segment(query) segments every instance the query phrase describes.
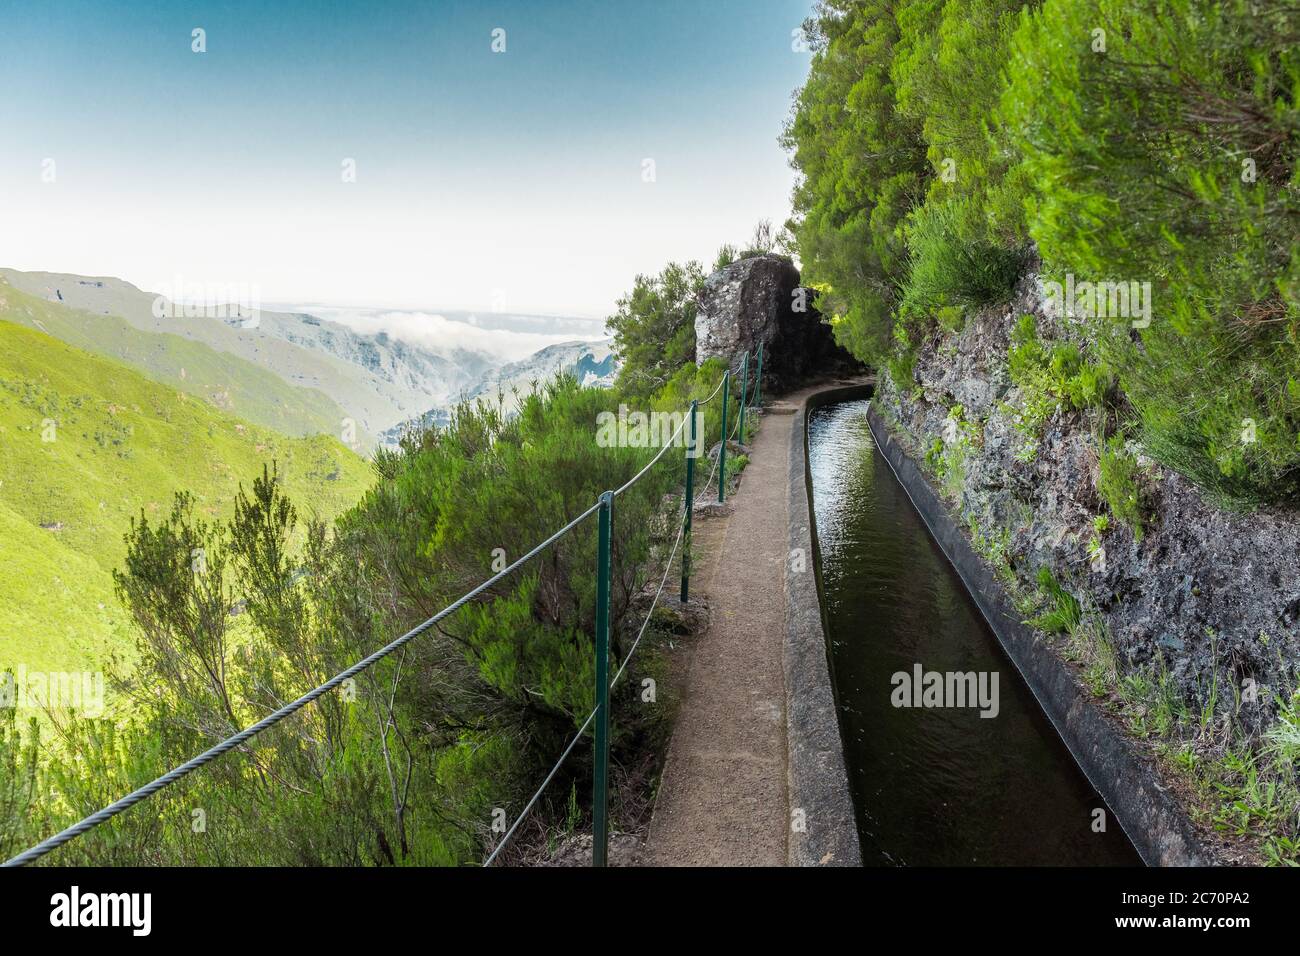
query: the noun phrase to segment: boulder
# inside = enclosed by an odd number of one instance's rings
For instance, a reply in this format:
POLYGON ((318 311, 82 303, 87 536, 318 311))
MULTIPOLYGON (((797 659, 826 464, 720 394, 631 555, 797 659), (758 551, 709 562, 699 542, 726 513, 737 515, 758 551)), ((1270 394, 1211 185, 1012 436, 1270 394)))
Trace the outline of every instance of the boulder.
POLYGON ((763 391, 785 392, 814 376, 837 374, 860 366, 834 342, 830 327, 813 306, 815 291, 800 286, 800 272, 787 258, 772 253, 735 261, 707 278, 699 295, 696 323, 696 364, 700 364, 713 357, 730 361, 733 370, 739 371, 743 354, 750 352, 752 373, 759 344, 763 344, 763 391))

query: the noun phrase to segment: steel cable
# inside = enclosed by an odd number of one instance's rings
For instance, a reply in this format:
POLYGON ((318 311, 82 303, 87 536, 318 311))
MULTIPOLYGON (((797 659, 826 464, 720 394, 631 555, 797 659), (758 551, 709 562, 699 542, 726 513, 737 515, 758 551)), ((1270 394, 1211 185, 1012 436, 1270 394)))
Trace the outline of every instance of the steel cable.
MULTIPOLYGON (((406 645, 540 553, 596 512, 601 505, 597 502, 520 558, 402 636, 300 697, 129 794, 10 859, 3 866, 23 866, 38 859, 123 812, 269 729, 406 645)), ((590 725, 596 714, 593 710, 520 815, 483 865, 490 865, 521 823, 590 725)), ((611 683, 611 689, 616 685, 645 633, 662 592, 684 534, 685 518, 684 513, 676 539, 666 562, 664 575, 636 639, 611 683)), ((672 436, 655 456, 631 479, 612 494, 618 496, 638 482, 674 444, 690 417, 689 411, 672 436)), ((714 392, 696 407, 712 401, 726 380, 725 374, 714 392)), ((718 469, 716 458, 713 473, 718 469)), ((712 473, 705 486, 712 481, 712 473)))
POLYGON ((124 797, 5 862, 4 866, 21 866, 36 860, 142 801, 282 721, 413 640, 544 550, 598 510, 598 502, 503 570, 479 585, 433 616, 379 650, 244 730, 228 738, 124 797))

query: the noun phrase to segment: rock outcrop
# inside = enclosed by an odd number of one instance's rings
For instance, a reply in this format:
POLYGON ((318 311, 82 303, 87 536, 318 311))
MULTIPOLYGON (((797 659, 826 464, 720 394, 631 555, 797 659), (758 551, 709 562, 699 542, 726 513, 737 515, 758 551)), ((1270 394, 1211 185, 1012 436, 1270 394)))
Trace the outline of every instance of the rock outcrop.
POLYGON ((713 357, 729 360, 738 371, 743 353, 748 352, 754 357, 761 342, 764 348, 763 391, 786 392, 814 375, 827 375, 861 367, 852 357, 835 343, 831 329, 814 307, 815 291, 801 287, 799 270, 784 256, 768 254, 737 261, 706 278, 700 297, 695 325, 697 365, 713 357))
POLYGON ((1218 708, 1220 719, 1232 718, 1259 732, 1275 713, 1275 700, 1293 693, 1300 654, 1300 514, 1276 507, 1241 514, 1215 508, 1187 479, 1143 457, 1137 458, 1146 477, 1147 534, 1139 542, 1133 530, 1113 522, 1103 533, 1094 528, 1094 517, 1107 511, 1098 489, 1099 470, 1096 425, 1086 413, 1056 408, 1032 449, 1017 430, 1020 396, 1006 369, 1011 327, 1020 315, 1033 314, 1040 329, 1060 336, 1035 276, 1023 280, 1012 303, 971 314, 961 333, 935 335, 919 347, 912 381, 895 383, 883 369, 877 393, 881 409, 917 462, 943 447, 950 459, 960 449, 960 467, 948 469, 944 488, 980 541, 1003 554, 1024 587, 1032 590, 1037 569, 1046 566, 1103 621, 1122 674, 1149 667, 1167 678, 1180 699, 1218 708), (951 445, 953 408, 959 406, 972 431, 957 450, 951 445), (1257 699, 1235 710, 1235 694, 1257 699))

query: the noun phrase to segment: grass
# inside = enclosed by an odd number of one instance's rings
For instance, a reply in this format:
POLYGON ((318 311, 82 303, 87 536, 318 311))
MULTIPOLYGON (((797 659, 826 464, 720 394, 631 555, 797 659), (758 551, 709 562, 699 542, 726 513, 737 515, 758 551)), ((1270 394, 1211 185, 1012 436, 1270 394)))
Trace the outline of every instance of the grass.
POLYGON ((1038 571, 1037 580, 1044 610, 1037 616, 1026 622, 1035 628, 1051 634, 1075 633, 1082 621, 1082 611, 1078 600, 1059 584, 1049 567, 1043 565, 1038 571))
POLYGON ((1134 455, 1129 451, 1123 438, 1117 434, 1106 440, 1099 451, 1098 492, 1106 502, 1111 514, 1119 521, 1132 529, 1136 540, 1141 541, 1145 530, 1145 521, 1140 480, 1141 472, 1134 455))
POLYGON ((1162 666, 1151 664, 1123 673, 1105 622, 1094 607, 1085 608, 1056 581, 1049 568, 1042 567, 1038 575, 1037 608, 1046 608, 1028 623, 1046 632, 1066 635, 1061 656, 1079 665, 1083 682, 1091 694, 1116 713, 1135 737, 1153 740, 1171 768, 1189 783, 1195 796, 1194 814, 1218 831, 1257 844, 1266 864, 1300 866, 1300 779, 1300 690, 1287 701, 1279 701, 1279 719, 1260 741, 1243 734, 1238 717, 1244 701, 1234 693, 1230 715, 1220 706, 1222 693, 1216 672, 1199 691, 1199 706, 1191 705, 1177 694, 1173 681, 1162 666))
POLYGON ((291 438, 241 421, 188 394, 149 380, 135 371, 10 322, 0 321, 0 492, 0 643, 0 670, 22 664, 37 670, 98 670, 110 652, 128 647, 125 616, 113 595, 110 573, 125 555, 123 537, 133 516, 162 517, 179 489, 194 492, 205 517, 228 517, 237 487, 261 473, 262 463, 275 460, 292 497, 330 518, 358 500, 370 481, 368 464, 332 437, 291 438))

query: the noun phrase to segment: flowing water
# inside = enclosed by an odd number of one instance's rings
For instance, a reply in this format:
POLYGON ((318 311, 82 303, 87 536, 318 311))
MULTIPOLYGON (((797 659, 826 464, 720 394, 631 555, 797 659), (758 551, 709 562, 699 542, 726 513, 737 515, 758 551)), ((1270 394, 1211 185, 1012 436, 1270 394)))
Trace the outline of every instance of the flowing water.
POLYGON ((809 454, 824 606, 844 746, 866 865, 1140 865, 1137 853, 1076 764, 994 636, 874 444, 867 422, 865 400, 815 409, 809 420, 809 454), (943 680, 949 694, 929 700, 946 706, 894 706, 903 702, 925 705, 927 699, 894 675, 913 676, 920 671, 976 675, 975 685, 943 680), (997 674, 996 717, 992 703, 992 675, 997 674), (958 688, 976 690, 961 705, 958 688))

